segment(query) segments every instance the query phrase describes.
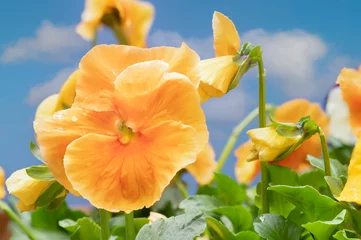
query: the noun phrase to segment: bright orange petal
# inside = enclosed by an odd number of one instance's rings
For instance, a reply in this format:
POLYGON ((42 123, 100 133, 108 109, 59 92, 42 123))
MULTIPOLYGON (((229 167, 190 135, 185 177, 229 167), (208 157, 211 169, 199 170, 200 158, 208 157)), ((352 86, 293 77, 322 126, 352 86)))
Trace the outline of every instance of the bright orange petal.
POLYGON ((214 48, 216 57, 231 55, 233 56, 236 55, 241 45, 241 41, 239 35, 233 22, 226 16, 218 12, 214 12, 212 23, 214 40, 214 48))
POLYGON ((180 48, 164 47, 149 48, 145 49, 130 46, 118 45, 100 45, 95 47, 84 56, 80 63, 80 69, 81 75, 78 81, 77 86, 76 98, 75 102, 80 103, 83 107, 97 111, 106 111, 114 109, 113 100, 114 82, 117 76, 127 67, 140 62, 155 60, 161 60, 169 64, 169 71, 173 72, 177 72, 188 76, 197 87, 199 83, 198 75, 194 73, 199 61, 199 56, 184 43, 180 48))
POLYGON ((121 23, 122 27, 121 27, 127 39, 128 45, 139 47, 146 47, 146 38, 154 19, 154 8, 152 4, 147 2, 136 1, 130 0, 119 0, 121 1, 116 1, 116 5, 120 13, 121 23))
POLYGON ((201 148, 208 142, 208 132, 203 111, 200 105, 200 101, 196 87, 192 84, 186 76, 176 73, 167 73, 167 64, 161 61, 151 61, 135 64, 129 67, 118 76, 116 82, 116 100, 117 110, 121 117, 126 123, 130 127, 135 131, 141 131, 146 128, 151 127, 163 121, 177 121, 192 127, 197 131, 201 148))
POLYGON ((6 194, 5 187, 4 188, 5 180, 5 173, 2 167, 0 165, 0 200, 4 198, 6 194))
POLYGON ((187 127, 180 123, 167 121, 161 124, 136 135, 129 144, 124 145, 120 143, 116 137, 112 137, 95 134, 91 134, 81 137, 70 144, 67 150, 65 158, 65 164, 66 172, 75 189, 85 198, 89 200, 93 206, 115 212, 122 211, 128 212, 153 205, 160 197, 163 190, 178 171, 196 159, 197 140, 194 136, 195 132, 191 127, 187 127), (102 149, 101 154, 98 149, 102 149))
POLYGON ((237 179, 240 183, 247 183, 247 184, 253 181, 257 176, 259 172, 260 168, 260 161, 252 161, 250 162, 246 161, 249 154, 253 145, 252 141, 248 141, 235 150, 235 154, 237 161, 235 169, 235 175, 237 179))
POLYGON ((217 163, 215 157, 215 153, 211 145, 208 143, 205 147, 197 156, 197 160, 193 163, 187 166, 186 169, 196 180, 198 184, 202 185, 207 184, 211 182, 214 176, 214 172, 217 166, 217 163))
POLYGON ((38 107, 35 114, 35 119, 45 118, 46 117, 50 116, 55 112, 56 104, 58 100, 58 94, 55 94, 48 97, 41 102, 38 107))
MULTIPOLYGON (((275 118, 277 121, 294 123, 298 122, 301 117, 308 116, 318 124, 322 128, 327 138, 328 132, 329 119, 318 103, 312 103, 304 99, 295 99, 285 103, 278 107, 275 113, 275 118)), ((305 142, 289 156, 282 161, 275 163, 282 166, 286 166, 298 171, 304 170, 304 167, 309 165, 308 161, 306 161, 306 156, 309 154, 319 158, 322 150, 320 141, 318 136, 314 136, 305 142)))
POLYGON ((114 126, 117 119, 116 114, 111 112, 103 113, 94 112, 73 107, 69 109, 56 112, 53 116, 41 119, 34 120, 34 129, 37 135, 36 138, 44 160, 52 172, 55 178, 66 188, 74 193, 75 193, 64 172, 63 159, 67 146, 74 140, 89 133, 98 133, 108 135, 115 135, 115 131, 114 126))
POLYGON ((354 202, 358 204, 361 204, 361 188, 360 184, 361 180, 361 141, 359 140, 356 145, 353 151, 351 160, 348 169, 348 179, 346 184, 338 199, 339 201, 354 202))
MULTIPOLYGON (((201 81, 199 86, 202 90, 206 96, 213 97, 220 97, 227 93, 228 89, 234 78, 239 68, 238 66, 233 63, 233 56, 225 56, 223 57, 214 58, 203 60, 200 62, 198 71, 201 81)), ((203 101, 205 98, 203 95, 203 101)))
POLYGON ((352 69, 344 68, 340 73, 339 77, 338 77, 337 81, 340 85, 340 88, 342 92, 343 97, 349 108, 350 112, 350 123, 355 135, 359 136, 359 132, 361 131, 361 67, 359 71, 352 69))

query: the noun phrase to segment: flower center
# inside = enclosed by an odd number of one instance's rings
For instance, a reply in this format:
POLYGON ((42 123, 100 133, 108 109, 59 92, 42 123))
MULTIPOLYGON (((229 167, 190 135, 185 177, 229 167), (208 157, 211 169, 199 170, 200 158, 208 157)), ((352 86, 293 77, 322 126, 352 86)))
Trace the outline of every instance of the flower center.
POLYGON ((133 130, 125 124, 126 123, 119 120, 117 120, 115 124, 115 128, 118 133, 119 139, 119 141, 123 144, 128 144, 131 140, 134 134, 133 130))

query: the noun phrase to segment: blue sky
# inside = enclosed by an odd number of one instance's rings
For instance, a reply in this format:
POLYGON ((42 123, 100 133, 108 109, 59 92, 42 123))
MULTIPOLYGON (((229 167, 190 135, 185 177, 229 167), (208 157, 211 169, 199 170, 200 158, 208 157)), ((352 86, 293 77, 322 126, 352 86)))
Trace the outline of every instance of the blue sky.
MULTIPOLYGON (((259 0, 249 1, 232 0, 224 1, 211 0, 207 1, 194 1, 189 0, 175 1, 154 0, 156 16, 148 41, 150 46, 165 45, 179 46, 182 41, 186 42, 204 58, 213 57, 211 22, 213 11, 217 10, 230 17, 235 23, 243 42, 248 41, 261 45, 264 50, 265 66, 267 70, 268 102, 278 104, 295 97, 304 97, 314 101, 322 101, 335 80, 342 67, 357 67, 361 62, 361 34, 360 27, 361 17, 359 13, 361 2, 357 0, 281 1, 263 1, 259 0)), ((74 33, 74 26, 79 22, 84 3, 82 0, 66 0, 56 1, 38 0, 36 1, 4 1, 0 10, 0 28, 3 32, 0 36, 0 77, 2 85, 0 99, 0 106, 2 111, 0 130, 1 158, 0 163, 9 175, 14 170, 38 163, 28 150, 29 143, 33 138, 32 122, 36 106, 44 97, 56 92, 69 73, 75 69, 81 57, 90 48, 90 43, 84 41, 74 33)), ((228 135, 243 116, 257 105, 257 77, 255 71, 250 71, 241 83, 240 87, 221 99, 213 99, 204 105, 213 144, 218 156, 228 135)), ((115 43, 108 31, 101 31, 100 43, 115 43)), ((231 158, 223 171, 233 176, 235 159, 231 158)), ((247 140, 244 133, 240 138, 239 142, 247 140)))

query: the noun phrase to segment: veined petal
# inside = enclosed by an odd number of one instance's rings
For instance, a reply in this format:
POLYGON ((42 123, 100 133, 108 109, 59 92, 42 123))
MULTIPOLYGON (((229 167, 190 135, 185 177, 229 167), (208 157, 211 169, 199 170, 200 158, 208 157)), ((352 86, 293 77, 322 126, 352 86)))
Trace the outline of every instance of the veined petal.
POLYGON ((99 45, 93 48, 83 57, 80 63, 80 69, 81 75, 77 84, 77 89, 75 102, 86 108, 98 111, 107 111, 114 110, 113 100, 114 82, 117 76, 128 67, 136 63, 154 60, 161 60, 169 64, 169 71, 183 74, 189 76, 194 85, 198 86, 199 82, 199 78, 195 71, 199 61, 199 56, 184 43, 180 48, 165 47, 147 48, 139 48, 130 46, 118 45, 99 45))
POLYGON ((62 87, 59 93, 59 94, 56 105, 55 111, 66 109, 71 107, 74 101, 75 96, 76 92, 76 83, 78 78, 79 80, 80 72, 78 69, 71 74, 62 87))
POLYGON ((5 173, 2 167, 0 165, 0 200, 4 198, 6 194, 5 187, 4 188, 5 180, 5 173))
POLYGON ((215 153, 212 147, 209 143, 207 143, 204 148, 197 156, 197 158, 195 162, 187 166, 186 169, 190 174, 194 177, 198 184, 202 185, 207 184, 211 182, 214 176, 214 172, 217 166, 217 163, 215 157, 215 153))
MULTIPOLYGON (((199 86, 205 94, 211 97, 220 97, 227 93, 228 89, 236 74, 239 67, 233 63, 233 56, 224 56, 222 57, 212 58, 210 59, 202 60, 199 65, 198 72, 201 81, 199 86)), ((203 102, 205 99, 204 94, 202 94, 203 98, 203 102)))
POLYGON ((226 16, 219 12, 214 12, 213 17, 212 23, 214 42, 214 48, 216 57, 224 56, 229 55, 236 55, 241 45, 241 41, 239 35, 235 26, 233 22, 226 16))
POLYGON ((249 184, 250 183, 256 178, 260 170, 260 162, 258 161, 253 161, 249 162, 248 163, 247 158, 253 146, 253 144, 250 140, 236 149, 235 153, 234 153, 237 159, 237 161, 235 169, 235 175, 238 182, 243 183, 249 184))
POLYGON ((34 129, 37 135, 36 137, 42 156, 44 160, 56 179, 66 188, 73 193, 76 194, 66 176, 64 171, 63 160, 66 148, 71 142, 80 137, 90 133, 97 133, 107 135, 116 135, 114 126, 118 116, 112 112, 97 112, 73 107, 69 109, 56 112, 53 116, 41 119, 34 120, 34 129))
POLYGON ((140 47, 146 47, 146 38, 154 19, 154 8, 152 4, 147 2, 136 1, 130 0, 120 0, 115 3, 120 13, 122 29, 127 39, 129 45, 140 47))
POLYGON ((58 94, 55 94, 48 97, 41 102, 38 107, 35 114, 35 119, 39 119, 44 118, 50 116, 55 112, 56 104, 58 100, 58 94))
POLYGON ((135 136, 129 144, 124 145, 120 143, 116 137, 112 137, 95 134, 89 134, 78 139, 71 143, 67 149, 65 157, 65 166, 67 175, 74 187, 82 196, 90 201, 93 206, 115 212, 122 211, 130 212, 130 211, 153 205, 160 197, 163 190, 178 171, 196 159, 197 141, 193 128, 185 126, 180 123, 174 122, 165 122, 135 136), (98 149, 102 149, 101 153, 98 149))
POLYGON ((354 202, 358 204, 361 204, 361 188, 360 184, 361 178, 361 143, 360 139, 359 139, 353 151, 350 163, 348 169, 348 179, 345 186, 338 199, 339 201, 354 202))
POLYGON ((340 84, 340 88, 342 92, 343 97, 349 108, 350 112, 350 123, 356 136, 359 137, 361 130, 361 66, 359 70, 353 69, 344 68, 340 73, 336 82, 340 84))
POLYGON ((164 121, 176 121, 192 127, 197 131, 197 135, 201 148, 199 152, 208 141, 208 132, 204 114, 200 104, 200 100, 195 86, 191 83, 187 77, 178 73, 167 73, 167 64, 161 61, 151 61, 135 64, 129 67, 118 76, 116 82, 116 101, 117 111, 128 126, 137 132, 141 132, 146 129, 164 121))

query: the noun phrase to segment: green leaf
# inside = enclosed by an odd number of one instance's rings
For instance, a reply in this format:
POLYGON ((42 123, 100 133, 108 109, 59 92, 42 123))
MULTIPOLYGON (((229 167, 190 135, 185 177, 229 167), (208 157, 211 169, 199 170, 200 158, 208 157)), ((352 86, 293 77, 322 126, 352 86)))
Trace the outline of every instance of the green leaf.
POLYGON ((254 222, 254 228, 257 233, 262 237, 268 240, 279 240, 283 239, 292 240, 299 240, 302 232, 301 228, 294 223, 277 214, 264 214, 256 218, 254 222))
MULTIPOLYGON (((112 218, 109 223, 112 237, 113 236, 117 236, 122 237, 120 236, 125 236, 125 217, 124 215, 120 215, 112 218)), ((138 233, 141 228, 145 225, 149 223, 149 222, 148 218, 134 218, 134 223, 136 235, 138 233)))
POLYGON ((52 211, 57 209, 62 205, 65 200, 67 196, 67 195, 62 196, 64 197, 60 197, 55 199, 47 206, 47 210, 48 210, 52 211))
POLYGON ((319 221, 326 221, 335 217, 339 213, 343 210, 342 205, 330 198, 324 195, 322 195, 313 188, 309 186, 293 186, 279 185, 269 187, 268 190, 280 193, 288 199, 292 203, 296 206, 296 209, 291 212, 289 219, 291 219, 297 223, 302 224, 310 222, 319 221))
POLYGON ((55 179, 54 177, 47 166, 45 165, 40 165, 38 166, 33 166, 26 169, 27 175, 34 179, 39 180, 54 181, 55 179))
MULTIPOLYGON (((269 171, 269 177, 271 185, 283 185, 298 186, 299 184, 298 176, 296 172, 289 168, 273 164, 266 164, 269 171)), ((294 209, 294 205, 288 201, 285 197, 278 193, 274 192, 269 192, 269 200, 270 212, 278 214, 287 217, 290 212, 294 209)))
POLYGON ((307 231, 304 231, 301 235, 301 236, 300 240, 314 240, 313 236, 312 235, 309 231, 305 230, 307 231))
POLYGON ((71 239, 74 240, 99 240, 102 238, 100 237, 101 231, 99 225, 89 218, 87 217, 83 217, 85 218, 78 219, 76 222, 68 219, 60 221, 58 224, 69 232, 73 234, 71 239))
POLYGON ((163 192, 161 199, 158 201, 151 207, 152 211, 164 214, 166 216, 172 216, 177 214, 178 207, 180 203, 184 198, 181 192, 175 184, 171 184, 167 186, 163 192))
MULTIPOLYGON (((340 163, 338 160, 334 159, 331 158, 330 161, 331 169, 331 173, 333 177, 338 177, 336 178, 343 176, 347 176, 347 166, 340 163)), ((323 159, 319 159, 314 157, 310 155, 308 155, 307 158, 311 165, 323 171, 324 173, 324 163, 323 159)))
POLYGON ((330 196, 331 198, 332 194, 324 178, 324 174, 321 170, 317 169, 314 169, 314 170, 306 172, 300 175, 299 176, 299 181, 301 186, 305 186, 308 185, 314 188, 319 192, 324 195, 330 196))
POLYGON ((337 199, 342 191, 344 187, 343 181, 339 178, 336 178, 332 176, 325 176, 324 178, 328 185, 331 191, 333 196, 337 199))
POLYGON ((245 201, 247 197, 246 193, 246 189, 244 188, 240 185, 236 183, 233 179, 228 176, 224 174, 219 173, 215 173, 215 181, 217 185, 218 195, 219 199, 223 202, 228 205, 236 205, 241 204, 245 201))
POLYGON ((160 219, 150 224, 145 225, 139 232, 135 240, 170 240, 168 239, 177 240, 191 240, 198 236, 202 234, 206 228, 206 223, 203 214, 200 213, 196 214, 185 214, 165 219, 160 219))
POLYGON ((206 184, 208 185, 203 185, 199 186, 198 190, 197 191, 197 195, 208 195, 213 196, 217 195, 218 192, 216 187, 212 186, 214 185, 206 184))
POLYGON ((207 217, 206 220, 207 224, 211 237, 211 239, 216 240, 260 240, 259 236, 255 233, 250 231, 244 231, 237 234, 236 235, 231 232, 228 228, 219 221, 216 219, 211 217, 207 217))
POLYGON ((303 227, 313 234, 313 236, 317 239, 315 240, 320 240, 329 239, 331 235, 337 227, 339 225, 343 222, 346 214, 346 210, 342 210, 333 220, 327 221, 322 221, 310 222, 302 225, 303 227))
POLYGON ((44 162, 42 158, 40 153, 40 149, 38 147, 35 143, 31 141, 30 144, 30 150, 34 157, 35 157, 39 160, 43 162, 44 162))
POLYGON ((352 153, 354 146, 350 146, 343 143, 339 140, 333 137, 330 137, 328 140, 329 144, 330 142, 329 152, 330 158, 336 159, 340 161, 341 163, 345 165, 349 165, 349 162, 351 158, 352 153))
POLYGON ((337 233, 333 235, 333 239, 334 238, 337 240, 359 240, 361 239, 360 236, 359 236, 353 231, 345 229, 338 231, 337 233))
POLYGON ((58 195, 62 193, 65 189, 61 184, 55 181, 53 183, 49 185, 49 186, 38 198, 35 203, 35 205, 39 207, 47 205, 54 201, 58 195))
POLYGON ((240 205, 236 205, 238 206, 226 206, 218 208, 213 210, 214 213, 217 213, 222 215, 226 217, 232 222, 233 230, 234 233, 238 233, 238 232, 251 229, 253 220, 252 215, 248 209, 240 205))
POLYGON ((217 198, 213 196, 203 195, 197 195, 189 197, 181 202, 179 206, 180 209, 184 209, 186 213, 197 213, 201 212, 209 214, 211 212, 215 209, 220 207, 223 205, 221 201, 217 198))

